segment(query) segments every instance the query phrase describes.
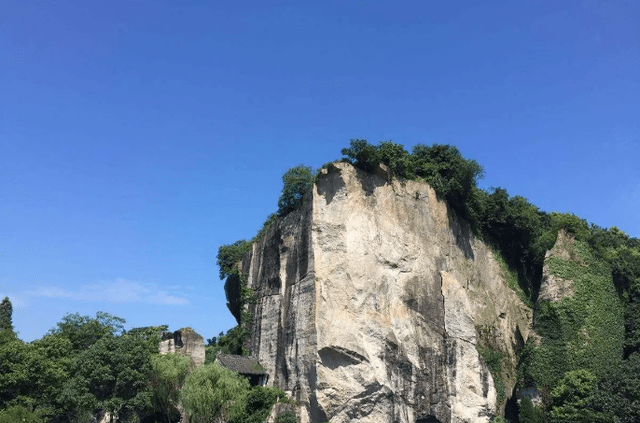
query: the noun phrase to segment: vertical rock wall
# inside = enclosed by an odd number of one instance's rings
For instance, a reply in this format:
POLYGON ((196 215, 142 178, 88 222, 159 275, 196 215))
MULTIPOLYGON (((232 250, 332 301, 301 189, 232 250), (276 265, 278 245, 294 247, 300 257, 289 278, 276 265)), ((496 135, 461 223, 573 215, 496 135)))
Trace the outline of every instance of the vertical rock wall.
POLYGON ((496 411, 496 392, 493 379, 477 351, 478 329, 493 336, 493 342, 505 354, 506 376, 515 370, 515 351, 519 337, 528 335, 531 312, 507 286, 502 270, 487 247, 476 240, 466 224, 458 220, 426 183, 391 181, 383 170, 377 175, 365 174, 346 164, 336 163, 323 173, 302 208, 271 229, 243 262, 243 272, 248 275, 247 284, 256 291, 251 349, 271 375, 270 382, 290 392, 302 404, 300 422, 487 422, 496 411))
POLYGON ((190 329, 182 329, 168 334, 164 336, 159 345, 159 354, 178 353, 181 355, 190 357, 194 365, 197 366, 204 364, 205 360, 205 350, 203 337, 190 329))

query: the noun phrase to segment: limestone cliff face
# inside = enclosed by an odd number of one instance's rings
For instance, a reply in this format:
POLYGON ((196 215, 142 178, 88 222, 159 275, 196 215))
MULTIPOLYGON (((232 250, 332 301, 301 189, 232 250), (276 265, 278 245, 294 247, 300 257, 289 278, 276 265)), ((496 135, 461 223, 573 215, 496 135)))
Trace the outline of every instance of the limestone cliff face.
POLYGON ((323 173, 301 208, 270 229, 241 263, 248 284, 256 293, 256 303, 249 306, 254 319, 250 350, 271 375, 269 382, 286 390, 302 404, 299 422, 488 422, 497 411, 495 382, 475 347, 479 341, 503 352, 503 379, 510 394, 515 378, 515 349, 529 335, 532 312, 507 285, 504 272, 487 246, 475 239, 467 224, 456 216, 426 183, 391 180, 382 168, 376 175, 366 174, 347 164, 336 163, 323 173))
POLYGON ((183 329, 171 333, 167 333, 162 339, 159 345, 159 354, 176 353, 181 355, 190 357, 194 365, 197 366, 204 364, 205 358, 204 340, 202 336, 190 329, 183 329))

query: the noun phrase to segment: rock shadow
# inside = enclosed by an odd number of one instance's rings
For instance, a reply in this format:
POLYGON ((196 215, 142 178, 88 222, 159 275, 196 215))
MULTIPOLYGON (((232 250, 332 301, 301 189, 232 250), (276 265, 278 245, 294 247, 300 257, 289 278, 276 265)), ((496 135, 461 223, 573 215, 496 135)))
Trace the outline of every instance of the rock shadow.
POLYGON ((325 198, 326 205, 330 204, 337 193, 346 187, 342 177, 341 176, 341 169, 330 163, 326 169, 327 174, 321 173, 318 178, 318 182, 316 184, 318 193, 325 198))
POLYGON ((354 365, 368 360, 356 352, 335 346, 333 347, 324 347, 318 352, 323 365, 333 370, 339 367, 354 365))
POLYGON ((448 207, 448 212, 450 223, 450 227, 452 228, 457 247, 462 251, 465 256, 465 258, 473 260, 475 258, 471 242, 471 240, 474 235, 469 224, 460 217, 456 216, 455 212, 448 207))

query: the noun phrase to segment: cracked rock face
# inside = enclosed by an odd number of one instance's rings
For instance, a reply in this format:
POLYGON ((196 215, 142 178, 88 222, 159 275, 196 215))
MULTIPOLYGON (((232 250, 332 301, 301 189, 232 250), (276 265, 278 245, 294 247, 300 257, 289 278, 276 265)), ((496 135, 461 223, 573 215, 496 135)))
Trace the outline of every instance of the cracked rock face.
POLYGON ((488 422, 497 412, 495 382, 475 347, 479 340, 478 327, 486 328, 505 357, 504 363, 515 372, 515 351, 518 336, 528 336, 531 312, 508 287, 502 270, 486 246, 475 239, 467 224, 457 219, 426 183, 389 181, 383 169, 376 175, 365 174, 345 163, 335 163, 321 175, 302 207, 271 228, 244 259, 241 267, 257 299, 250 307, 254 319, 250 349, 270 374, 269 382, 284 389, 300 402, 299 422, 488 422))
POLYGON ((204 364, 205 358, 205 350, 203 337, 192 330, 179 330, 172 333, 169 333, 165 335, 159 345, 159 354, 176 353, 181 355, 190 357, 193 364, 197 366, 204 364))

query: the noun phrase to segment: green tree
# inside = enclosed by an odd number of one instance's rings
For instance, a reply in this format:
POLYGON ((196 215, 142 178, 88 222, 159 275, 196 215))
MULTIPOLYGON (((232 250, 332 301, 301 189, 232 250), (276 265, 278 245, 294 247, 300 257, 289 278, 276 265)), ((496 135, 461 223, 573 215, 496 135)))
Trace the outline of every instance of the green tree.
POLYGON ((181 394, 181 401, 190 423, 198 423, 221 422, 227 421, 233 414, 241 412, 244 408, 243 400, 250 387, 249 383, 246 379, 216 363, 199 366, 187 375, 181 394))
POLYGON ((39 423, 43 422, 43 417, 42 412, 38 411, 34 412, 23 406, 15 406, 9 408, 5 410, 0 410, 0 423, 39 423))
POLYGON ((485 239, 497 247, 511 269, 515 270, 518 274, 520 286, 530 298, 537 294, 545 254, 553 245, 557 231, 550 235, 551 218, 523 197, 519 196, 510 197, 506 190, 502 188, 495 188, 492 193, 483 195, 477 205, 476 211, 479 217, 479 227, 485 239))
POLYGON ((27 347, 25 343, 6 331, 0 331, 0 408, 16 404, 25 391, 24 387, 29 384, 29 377, 28 370, 25 365, 26 361, 25 357, 27 352, 27 347))
POLYGON ((573 423, 577 422, 594 423, 605 423, 611 421, 611 416, 594 410, 591 406, 596 388, 596 377, 589 370, 579 369, 580 370, 568 371, 551 393, 553 403, 551 411, 549 415, 552 423, 573 423))
POLYGON ((370 173, 381 163, 387 164, 395 175, 409 179, 419 178, 425 180, 435 190, 438 195, 447 200, 450 205, 465 217, 471 217, 469 206, 469 201, 477 185, 477 180, 483 176, 483 169, 476 161, 464 159, 458 149, 453 146, 435 144, 431 146, 420 144, 413 147, 411 155, 406 151, 402 145, 387 141, 380 142, 378 146, 371 145, 365 139, 351 139, 349 148, 342 149, 342 160, 370 173))
POLYGON ((377 156, 380 163, 387 165, 393 172, 397 176, 409 179, 414 179, 415 177, 414 161, 412 160, 410 155, 401 144, 397 144, 390 141, 382 141, 377 148, 378 152, 377 156))
POLYGON ((446 199, 450 205, 465 217, 469 217, 468 202, 479 179, 483 177, 483 169, 476 161, 464 159, 459 151, 455 146, 435 144, 431 146, 426 146, 418 143, 412 150, 413 167, 416 176, 425 180, 436 192, 440 196, 446 199))
POLYGON ((251 248, 252 243, 245 240, 239 240, 232 244, 219 246, 217 257, 217 264, 219 268, 219 275, 221 280, 223 280, 229 276, 238 274, 237 264, 251 248))
POLYGON ((158 346, 162 339, 162 334, 168 331, 168 325, 160 325, 156 326, 138 327, 128 330, 125 334, 134 338, 147 345, 150 351, 154 352, 157 351, 158 346))
POLYGON ((58 396, 65 382, 69 376, 69 369, 72 359, 70 343, 67 339, 49 335, 28 345, 15 338, 11 341, 6 343, 0 343, 0 408, 9 405, 23 405, 32 410, 41 410, 45 409, 53 413, 58 409, 58 396))
POLYGON ((281 195, 278 201, 278 208, 277 215, 284 216, 301 206, 303 195, 313 186, 314 176, 311 168, 303 165, 298 165, 288 170, 282 177, 283 183, 283 187, 281 195))
POLYGON ((244 409, 238 407, 233 416, 228 423, 262 423, 266 420, 273 406, 279 398, 287 397, 282 389, 275 387, 254 387, 245 392, 245 398, 240 402, 244 405, 244 409))
POLYGON ((0 331, 7 331, 13 334, 13 330, 12 317, 13 308, 11 302, 8 297, 4 297, 0 305, 0 331))
POLYGON ((72 314, 66 314, 61 321, 57 323, 56 327, 50 330, 49 334, 62 336, 70 340, 72 344, 73 349, 77 351, 83 351, 90 347, 100 339, 106 335, 116 336, 124 333, 124 329, 125 319, 110 314, 105 312, 97 312, 95 319, 88 316, 82 316, 78 313, 72 314))
POLYGON ((542 423, 542 414, 540 410, 534 406, 530 398, 525 395, 521 400, 519 414, 519 419, 520 423, 542 423))
POLYGON ((635 423, 640 422, 640 354, 633 353, 617 367, 607 374, 599 383, 599 388, 592 402, 594 408, 610 415, 616 416, 620 423, 635 423))
POLYGON ((166 422, 173 422, 180 418, 182 407, 180 400, 180 393, 184 385, 187 376, 193 367, 190 358, 177 354, 167 354, 163 355, 153 355, 152 360, 153 371, 150 381, 153 393, 152 400, 154 409, 162 411, 166 422))
POLYGON ((74 417, 98 409, 106 410, 116 417, 126 417, 146 410, 150 407, 151 391, 148 382, 152 373, 151 353, 157 351, 157 345, 153 350, 144 340, 128 335, 115 336, 105 335, 76 357, 71 367, 70 378, 63 388, 61 400, 69 416, 74 417))
POLYGON ((24 360, 24 365, 27 375, 27 381, 23 388, 24 395, 31 399, 30 404, 34 409, 47 409, 54 413, 60 410, 58 397, 70 375, 70 371, 74 356, 70 341, 62 336, 47 335, 42 338, 26 345, 24 360))
POLYGON ((376 146, 369 144, 365 139, 350 139, 350 147, 342 149, 341 154, 346 157, 342 160, 353 165, 363 170, 370 172, 374 170, 377 165, 381 162, 380 151, 376 146))
POLYGON ((240 325, 237 325, 226 333, 220 333, 218 337, 214 338, 216 342, 205 347, 207 362, 213 362, 219 351, 220 352, 226 354, 232 354, 241 355, 243 351, 243 344, 244 338, 248 335, 247 330, 240 325))

